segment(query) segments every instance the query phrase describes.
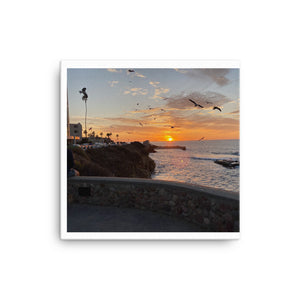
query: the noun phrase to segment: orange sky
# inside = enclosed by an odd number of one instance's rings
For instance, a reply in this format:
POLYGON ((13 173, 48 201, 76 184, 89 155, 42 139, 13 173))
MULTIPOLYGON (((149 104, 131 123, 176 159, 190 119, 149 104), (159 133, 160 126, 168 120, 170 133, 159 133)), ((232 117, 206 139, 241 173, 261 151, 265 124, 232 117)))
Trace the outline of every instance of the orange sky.
POLYGON ((111 139, 128 142, 149 140, 154 141, 168 141, 171 137, 174 141, 187 140, 200 140, 203 136, 206 140, 215 139, 239 139, 239 69, 135 69, 133 73, 125 69, 75 69, 68 72, 68 94, 70 110, 70 123, 76 123, 81 122, 84 131, 84 104, 78 91, 83 87, 87 87, 88 98, 87 129, 92 128, 89 133, 93 131, 99 136, 101 131, 105 137, 107 133, 112 133, 111 139), (213 110, 213 106, 218 106, 223 111, 213 110), (190 99, 201 105, 202 107, 195 106, 190 99))

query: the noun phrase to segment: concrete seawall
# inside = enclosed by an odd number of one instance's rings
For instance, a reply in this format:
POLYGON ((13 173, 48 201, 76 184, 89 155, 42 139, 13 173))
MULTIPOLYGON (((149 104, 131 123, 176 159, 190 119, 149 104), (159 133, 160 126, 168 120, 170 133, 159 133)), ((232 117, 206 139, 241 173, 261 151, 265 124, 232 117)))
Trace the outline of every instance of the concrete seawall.
POLYGON ((223 232, 239 232, 239 194, 216 189, 192 185, 176 182, 172 182, 149 179, 145 179, 112 177, 73 177, 68 180, 68 203, 81 203, 94 204, 103 206, 126 207, 152 211, 174 216, 179 217, 194 223, 199 224, 204 231, 223 232))

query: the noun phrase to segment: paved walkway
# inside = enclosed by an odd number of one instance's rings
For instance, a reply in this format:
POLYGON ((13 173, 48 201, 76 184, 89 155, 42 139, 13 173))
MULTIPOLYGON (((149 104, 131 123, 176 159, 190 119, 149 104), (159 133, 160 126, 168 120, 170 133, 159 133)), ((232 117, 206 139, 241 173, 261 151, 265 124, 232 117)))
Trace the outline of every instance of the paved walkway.
POLYGON ((68 232, 196 232, 201 230, 197 225, 175 217, 169 216, 159 213, 141 210, 133 208, 101 207, 102 206, 83 204, 71 204, 68 209, 68 215, 67 219, 68 232))

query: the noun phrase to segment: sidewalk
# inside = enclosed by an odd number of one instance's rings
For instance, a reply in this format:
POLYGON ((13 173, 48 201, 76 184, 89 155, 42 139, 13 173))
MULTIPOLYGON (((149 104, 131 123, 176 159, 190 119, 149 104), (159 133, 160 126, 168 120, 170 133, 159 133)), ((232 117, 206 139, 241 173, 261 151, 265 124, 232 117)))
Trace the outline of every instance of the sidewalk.
POLYGON ((71 204, 68 209, 68 215, 67 220, 68 232, 196 232, 200 231, 199 225, 193 224, 181 219, 159 213, 131 208, 104 207, 96 205, 80 204, 71 204))

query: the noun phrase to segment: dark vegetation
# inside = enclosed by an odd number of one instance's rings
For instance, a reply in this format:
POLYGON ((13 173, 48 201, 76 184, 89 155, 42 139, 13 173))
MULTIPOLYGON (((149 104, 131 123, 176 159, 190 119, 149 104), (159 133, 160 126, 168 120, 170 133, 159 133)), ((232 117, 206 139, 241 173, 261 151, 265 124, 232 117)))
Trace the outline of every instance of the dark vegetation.
POLYGON ((149 157, 149 153, 144 145, 138 142, 135 142, 127 145, 117 146, 110 146, 101 148, 82 150, 81 148, 72 146, 69 148, 72 150, 74 158, 74 168, 80 172, 80 176, 105 176, 146 178, 150 178, 155 168, 155 162, 149 157))

